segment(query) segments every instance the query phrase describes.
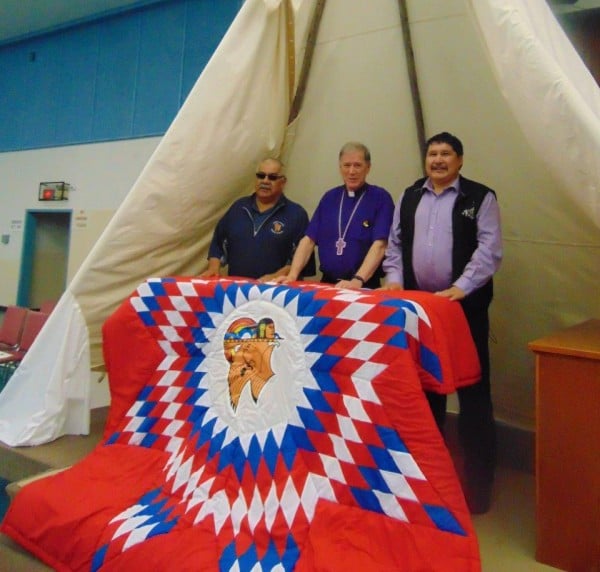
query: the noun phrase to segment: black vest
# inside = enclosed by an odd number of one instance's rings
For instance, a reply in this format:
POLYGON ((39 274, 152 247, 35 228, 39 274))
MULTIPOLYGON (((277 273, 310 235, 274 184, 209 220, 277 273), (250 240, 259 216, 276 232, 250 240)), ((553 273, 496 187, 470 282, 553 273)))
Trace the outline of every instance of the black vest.
MULTIPOLYGON (((460 176, 460 191, 454 206, 452 216, 453 241, 452 254, 452 282, 459 278, 477 247, 477 226, 476 217, 485 196, 490 192, 495 194, 493 190, 479 183, 472 181, 460 176)), ((410 187, 405 190, 400 207, 400 222, 398 230, 401 238, 404 288, 409 289, 419 289, 413 270, 412 259, 414 235, 414 225, 416 209, 423 195, 423 185, 427 179, 423 178, 418 180, 410 187)), ((493 294, 493 282, 491 278, 486 284, 474 291, 462 301, 464 306, 477 307, 486 307, 490 304, 493 294)))

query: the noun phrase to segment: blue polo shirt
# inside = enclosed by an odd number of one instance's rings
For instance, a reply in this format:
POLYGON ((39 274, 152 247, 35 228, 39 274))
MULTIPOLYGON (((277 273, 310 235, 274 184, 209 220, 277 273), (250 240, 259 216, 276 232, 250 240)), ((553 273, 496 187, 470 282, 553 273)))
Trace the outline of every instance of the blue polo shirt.
MULTIPOLYGON (((277 203, 270 209, 261 213, 256 206, 255 194, 236 200, 216 226, 208 253, 209 258, 219 258, 222 264, 228 264, 228 275, 257 279, 266 274, 270 274, 291 263, 297 244, 304 235, 308 222, 308 215, 303 207, 282 195, 277 203)), ((315 259, 311 259, 304 270, 303 275, 315 275, 315 259)))
MULTIPOLYGON (((373 242, 377 240, 387 241, 394 211, 394 202, 388 191, 375 185, 366 184, 351 196, 343 185, 327 191, 320 201, 306 231, 307 236, 317 244, 321 271, 325 274, 336 279, 349 279, 357 272, 373 242), (346 244, 341 255, 337 254, 337 243, 341 234, 346 244)), ((378 271, 377 275, 382 276, 382 272, 378 271)))

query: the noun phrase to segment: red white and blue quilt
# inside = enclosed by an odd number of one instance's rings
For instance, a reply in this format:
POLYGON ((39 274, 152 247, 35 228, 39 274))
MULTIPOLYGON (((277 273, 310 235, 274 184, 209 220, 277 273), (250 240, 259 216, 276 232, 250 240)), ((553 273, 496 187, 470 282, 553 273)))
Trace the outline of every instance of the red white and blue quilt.
POLYGON ((112 399, 103 442, 89 455, 70 469, 24 486, 12 503, 1 530, 58 571, 288 571, 480 571, 477 541, 452 463, 435 425, 422 391, 423 387, 446 393, 478 379, 477 358, 460 305, 428 294, 341 290, 315 283, 280 285, 233 279, 159 278, 145 281, 106 322, 104 329, 104 348, 112 399))

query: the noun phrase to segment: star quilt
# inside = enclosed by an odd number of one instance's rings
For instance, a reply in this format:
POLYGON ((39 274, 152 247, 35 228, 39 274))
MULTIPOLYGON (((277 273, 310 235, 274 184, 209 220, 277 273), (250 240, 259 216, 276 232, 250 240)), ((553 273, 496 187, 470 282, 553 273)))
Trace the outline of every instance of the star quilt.
POLYGON ((111 391, 111 405, 102 442, 91 454, 69 469, 26 485, 15 497, 0 529, 55 569, 61 571, 322 571, 480 571, 478 543, 453 466, 423 395, 423 388, 446 393, 477 380, 479 364, 460 305, 425 293, 342 290, 314 283, 280 285, 233 279, 173 278, 147 279, 104 324, 104 350, 111 391))

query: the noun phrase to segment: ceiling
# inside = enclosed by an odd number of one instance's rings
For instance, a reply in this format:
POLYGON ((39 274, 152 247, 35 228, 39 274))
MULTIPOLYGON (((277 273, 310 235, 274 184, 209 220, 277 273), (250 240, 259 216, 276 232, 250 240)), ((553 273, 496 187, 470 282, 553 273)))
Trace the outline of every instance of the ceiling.
POLYGON ((162 0, 0 0, 0 44, 4 44, 17 39, 30 36, 45 31, 52 30, 105 15, 157 2, 162 0))
MULTIPOLYGON (((0 45, 46 31, 52 30, 105 15, 165 0, 0 0, 0 45)), ((549 0, 549 2, 558 13, 577 11, 600 8, 600 0, 549 0)))

